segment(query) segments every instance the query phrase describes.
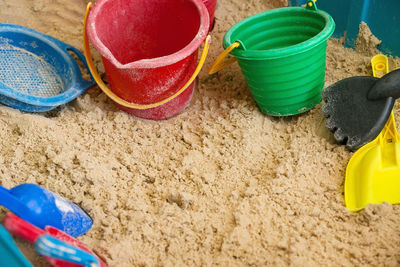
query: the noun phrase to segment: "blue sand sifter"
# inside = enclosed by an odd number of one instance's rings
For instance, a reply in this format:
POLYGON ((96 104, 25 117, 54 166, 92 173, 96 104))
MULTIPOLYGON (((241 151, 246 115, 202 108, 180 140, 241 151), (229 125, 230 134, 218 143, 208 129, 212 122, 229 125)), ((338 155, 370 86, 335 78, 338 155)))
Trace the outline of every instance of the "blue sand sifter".
POLYGON ((7 24, 0 24, 0 102, 11 107, 30 112, 41 112, 50 110, 58 106, 66 103, 74 99, 94 84, 92 76, 91 81, 85 80, 82 76, 79 66, 73 57, 69 52, 74 53, 84 64, 87 69, 86 60, 79 50, 52 37, 28 28, 17 25, 7 24))

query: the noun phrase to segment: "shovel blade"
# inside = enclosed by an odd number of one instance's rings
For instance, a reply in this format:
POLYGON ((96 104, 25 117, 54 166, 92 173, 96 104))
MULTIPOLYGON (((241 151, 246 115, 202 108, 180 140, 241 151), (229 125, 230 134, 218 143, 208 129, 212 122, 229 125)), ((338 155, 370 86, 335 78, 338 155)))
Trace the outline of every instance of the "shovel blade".
POLYGON ((390 144, 385 144, 385 153, 382 153, 382 148, 377 138, 375 141, 368 144, 358 150, 350 160, 346 170, 345 187, 345 204, 349 211, 354 212, 361 210, 370 204, 379 204, 385 202, 396 204, 400 203, 400 164, 396 161, 387 159, 393 159, 393 154, 399 155, 400 149, 400 145, 397 141, 390 144), (384 156, 389 154, 389 157, 384 156))

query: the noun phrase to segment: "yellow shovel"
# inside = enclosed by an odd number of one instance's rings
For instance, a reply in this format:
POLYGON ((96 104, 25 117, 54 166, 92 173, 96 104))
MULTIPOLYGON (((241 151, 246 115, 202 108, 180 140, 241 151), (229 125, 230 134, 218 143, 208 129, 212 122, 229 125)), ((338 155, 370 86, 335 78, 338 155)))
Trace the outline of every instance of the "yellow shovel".
MULTIPOLYGON (((385 201, 394 204, 400 203, 400 136, 396 128, 393 111, 390 116, 384 128, 376 139, 357 150, 348 163, 346 171, 345 184, 345 204, 349 211, 354 212, 361 210, 370 204, 377 204, 385 201)), ((388 61, 386 56, 382 55, 377 55, 372 58, 371 62, 374 76, 379 78, 388 73, 388 61)))

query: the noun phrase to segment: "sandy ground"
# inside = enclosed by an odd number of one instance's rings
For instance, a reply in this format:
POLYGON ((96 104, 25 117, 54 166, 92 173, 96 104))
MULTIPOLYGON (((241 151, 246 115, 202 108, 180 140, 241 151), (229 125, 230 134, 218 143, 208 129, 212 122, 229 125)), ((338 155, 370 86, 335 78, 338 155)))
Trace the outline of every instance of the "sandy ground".
MULTIPOLYGON (((267 265, 288 266, 400 266, 400 207, 387 204, 371 206, 358 213, 350 213, 345 209, 343 195, 344 172, 351 154, 343 147, 336 144, 331 134, 326 128, 320 105, 305 114, 288 118, 273 118, 262 114, 256 106, 238 66, 234 65, 216 75, 210 76, 203 70, 191 105, 181 115, 166 121, 154 122, 137 119, 118 110, 96 87, 69 104, 48 114, 26 114, 0 105, 0 182, 3 186, 12 187, 21 183, 37 183, 81 205, 94 219, 94 226, 86 235, 79 238, 103 255, 111 266, 212 266, 263 266, 267 265)), ((86 0, 15 0, 0 2, 0 21, 28 26, 51 35, 82 49, 82 23, 86 0)), ((328 40, 326 84, 354 75, 370 75, 369 61, 374 52, 374 40, 365 34, 358 51, 343 48, 338 40, 328 40)), ((220 0, 216 13, 217 23, 213 33, 213 44, 205 68, 209 67, 215 57, 222 51, 221 42, 223 35, 229 27, 249 15, 284 5, 282 1, 254 0, 220 0)), ((17 239, 24 253, 38 266, 45 266, 45 262, 35 255, 32 247, 17 239)), ((400 67, 400 61, 391 59, 392 68, 400 67)), ((400 121, 399 107, 395 106, 396 118, 400 121)))

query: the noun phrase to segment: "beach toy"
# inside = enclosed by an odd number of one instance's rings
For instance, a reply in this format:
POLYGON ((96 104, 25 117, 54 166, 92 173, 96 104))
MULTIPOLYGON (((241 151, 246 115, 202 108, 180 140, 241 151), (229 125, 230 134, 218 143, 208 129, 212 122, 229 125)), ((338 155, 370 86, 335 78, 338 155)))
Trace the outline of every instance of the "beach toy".
POLYGON ((210 30, 212 30, 215 24, 215 19, 214 15, 216 8, 217 4, 217 0, 202 0, 205 5, 207 8, 209 15, 210 26, 210 30))
POLYGON ((376 204, 386 202, 393 204, 400 204, 400 137, 397 131, 393 113, 391 113, 388 121, 383 130, 376 139, 357 150, 350 160, 346 169, 345 188, 345 203, 348 210, 353 212, 361 210, 370 204, 376 204))
POLYGON ((372 86, 377 82, 378 78, 367 76, 357 76, 344 79, 335 83, 324 89, 322 96, 325 102, 322 108, 323 114, 327 118, 326 123, 327 128, 333 133, 336 140, 347 147, 350 151, 355 151, 367 143, 375 139, 383 128, 389 116, 394 104, 394 98, 386 98, 374 101, 367 98, 367 95, 372 86))
POLYGON ((395 99, 400 97, 400 68, 387 74, 380 78, 365 76, 352 77, 339 81, 328 87, 323 91, 324 104, 322 110, 327 119, 326 125, 334 134, 335 139, 346 145, 347 148, 354 151, 376 138, 383 128, 389 117, 393 107, 395 99))
POLYGON ((25 257, 21 252, 17 246, 8 232, 0 224, 0 260, 1 266, 20 267, 33 267, 33 266, 25 257))
POLYGON ((318 9, 313 1, 308 1, 306 7, 287 7, 275 9, 251 16, 234 25, 225 35, 223 42, 223 46, 226 50, 217 58, 209 70, 210 75, 218 71, 237 60, 245 77, 254 98, 262 112, 274 116, 287 116, 302 113, 312 108, 321 101, 321 92, 324 85, 326 50, 326 41, 333 32, 335 25, 333 19, 326 13, 318 9), (223 60, 229 53, 235 57, 225 61, 223 60))
MULTIPOLYGON (((358 211, 370 204, 377 204, 385 201, 394 204, 400 203, 400 136, 396 128, 393 110, 384 128, 376 139, 357 150, 351 158, 347 166, 345 181, 345 203, 349 211, 358 211)), ((382 55, 377 55, 371 60, 374 77, 381 77, 389 72, 387 56, 382 55)))
POLYGON ((49 257, 56 258, 75 263, 85 266, 90 267, 95 267, 100 266, 96 258, 90 254, 82 250, 68 244, 58 239, 48 235, 43 235, 38 237, 34 245, 36 250, 40 255, 49 257))
MULTIPOLYGON (((25 240, 30 243, 34 244, 37 239, 38 238, 43 235, 49 235, 60 240, 65 242, 90 254, 96 258, 99 263, 101 267, 107 267, 107 264, 85 244, 78 240, 70 236, 64 232, 56 228, 50 226, 46 226, 43 230, 27 222, 15 215, 11 213, 7 213, 3 220, 3 224, 6 229, 11 233, 25 240)), ((67 261, 56 258, 50 257, 44 257, 52 266, 61 267, 77 267, 81 266, 81 265, 67 261)))
POLYGON ((0 204, 19 216, 19 217, 42 229, 48 225, 53 226, 75 237, 79 236, 87 232, 91 227, 93 223, 91 218, 80 208, 76 205, 68 201, 56 194, 40 186, 33 184, 22 184, 12 188, 10 190, 0 186, 0 204))
POLYGON ((76 55, 86 66, 86 60, 79 50, 52 37, 28 28, 17 25, 7 24, 0 24, 0 102, 11 107, 25 111, 32 112, 41 112, 53 109, 74 99, 94 84, 94 81, 88 81, 83 78, 79 67, 77 63, 69 52, 76 55))
POLYGON ((208 50, 210 42, 210 37, 206 38, 209 28, 209 17, 205 5, 199 0, 100 0, 92 7, 88 4, 85 18, 84 41, 84 53, 91 72, 96 81, 105 94, 118 104, 119 108, 137 117, 154 120, 166 119, 178 114, 189 105, 193 92, 194 80, 203 66, 208 50), (101 55, 106 74, 111 90, 103 82, 95 69, 90 53, 88 39, 101 55), (198 48, 206 40, 201 57, 197 66, 198 48))

